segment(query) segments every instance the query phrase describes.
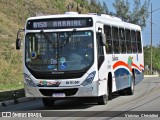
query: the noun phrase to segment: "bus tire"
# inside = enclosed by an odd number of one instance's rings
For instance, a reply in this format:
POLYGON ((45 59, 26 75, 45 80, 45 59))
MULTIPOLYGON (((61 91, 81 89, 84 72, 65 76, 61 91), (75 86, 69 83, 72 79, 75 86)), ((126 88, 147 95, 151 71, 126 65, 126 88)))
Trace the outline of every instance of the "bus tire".
POLYGON ((112 100, 112 92, 109 88, 108 93, 108 100, 112 100))
POLYGON ((107 104, 108 98, 108 96, 106 95, 101 95, 103 96, 99 96, 97 99, 97 101, 99 105, 103 105, 107 104))
POLYGON ((53 106, 55 102, 56 101, 50 98, 42 98, 43 104, 44 106, 49 107, 53 106))
POLYGON ((126 90, 120 90, 119 89, 118 94, 124 96, 122 95, 126 95, 126 90))
POLYGON ((112 100, 112 75, 110 73, 108 79, 108 83, 107 86, 108 84, 107 88, 108 98, 108 100, 112 100))
POLYGON ((132 76, 132 81, 131 79, 130 87, 126 89, 126 91, 127 95, 133 95, 134 93, 134 83, 135 79, 134 81, 134 76, 132 76))

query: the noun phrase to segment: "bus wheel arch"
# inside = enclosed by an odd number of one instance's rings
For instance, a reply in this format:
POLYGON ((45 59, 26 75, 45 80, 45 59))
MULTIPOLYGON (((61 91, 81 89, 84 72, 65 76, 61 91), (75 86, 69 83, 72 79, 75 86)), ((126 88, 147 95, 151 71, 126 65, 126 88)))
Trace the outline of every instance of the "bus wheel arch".
POLYGON ((108 74, 107 86, 108 100, 112 100, 112 73, 110 71, 108 74))
POLYGON ((112 75, 110 71, 108 74, 107 85, 106 83, 107 90, 107 94, 100 96, 97 98, 97 101, 99 105, 103 105, 107 104, 108 100, 111 100, 112 98, 112 75))
POLYGON ((108 100, 108 96, 106 95, 101 95, 103 96, 99 96, 97 99, 97 103, 100 105, 104 105, 107 104, 108 100))
POLYGON ((132 75, 134 82, 134 86, 136 84, 135 81, 135 69, 132 69, 132 75))

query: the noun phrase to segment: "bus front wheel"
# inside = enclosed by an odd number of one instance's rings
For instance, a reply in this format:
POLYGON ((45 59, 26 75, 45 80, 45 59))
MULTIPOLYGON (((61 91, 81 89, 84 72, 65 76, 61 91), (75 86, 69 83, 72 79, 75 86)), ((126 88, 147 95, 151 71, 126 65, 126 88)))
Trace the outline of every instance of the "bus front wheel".
POLYGON ((106 95, 101 95, 103 96, 99 96, 97 99, 97 101, 99 105, 103 105, 107 104, 108 98, 108 96, 106 95))

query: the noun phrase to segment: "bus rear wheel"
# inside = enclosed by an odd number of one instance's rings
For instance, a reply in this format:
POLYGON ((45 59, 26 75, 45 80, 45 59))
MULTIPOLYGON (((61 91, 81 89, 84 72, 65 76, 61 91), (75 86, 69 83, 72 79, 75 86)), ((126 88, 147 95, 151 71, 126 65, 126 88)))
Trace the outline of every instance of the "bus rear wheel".
POLYGON ((107 104, 108 98, 108 96, 106 95, 101 95, 103 96, 99 96, 97 99, 97 101, 99 105, 103 105, 107 104))
POLYGON ((50 98, 42 98, 43 104, 44 106, 49 107, 53 106, 55 102, 55 100, 50 98))
POLYGON ((133 76, 130 84, 130 87, 126 89, 127 96, 128 95, 133 95, 134 93, 134 78, 133 76))

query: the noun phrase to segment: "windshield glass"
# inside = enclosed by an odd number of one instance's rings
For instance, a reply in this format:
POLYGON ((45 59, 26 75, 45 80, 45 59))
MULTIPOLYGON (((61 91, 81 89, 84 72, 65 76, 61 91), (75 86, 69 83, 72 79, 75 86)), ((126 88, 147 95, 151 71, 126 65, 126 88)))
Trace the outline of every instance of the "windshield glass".
POLYGON ((72 31, 68 32, 52 32, 44 33, 46 32, 34 33, 29 33, 26 35, 25 44, 26 49, 25 50, 25 63, 27 67, 33 70, 38 71, 64 71, 81 70, 92 65, 93 63, 93 35, 92 31, 72 31))

